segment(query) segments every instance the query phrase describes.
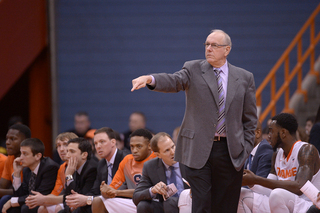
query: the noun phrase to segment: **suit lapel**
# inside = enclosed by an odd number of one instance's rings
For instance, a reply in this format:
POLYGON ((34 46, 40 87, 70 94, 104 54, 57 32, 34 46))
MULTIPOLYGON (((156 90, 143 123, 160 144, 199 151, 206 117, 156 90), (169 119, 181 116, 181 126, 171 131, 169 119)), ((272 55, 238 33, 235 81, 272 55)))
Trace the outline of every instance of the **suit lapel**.
MULTIPOLYGON (((40 163, 39 168, 37 173, 35 182, 35 186, 34 190, 36 190, 38 188, 40 181, 42 168, 44 164, 45 158, 44 158, 40 160, 40 163)), ((30 179, 31 177, 31 169, 30 171, 30 179)))
POLYGON ((167 180, 165 172, 165 167, 161 159, 159 157, 158 159, 158 163, 157 174, 160 180, 161 181, 165 183, 166 184, 167 184, 167 180))
POLYGON ((225 114, 229 113, 228 112, 228 110, 236 92, 239 85, 238 81, 238 77, 235 69, 234 66, 233 66, 228 63, 228 70, 229 68, 228 76, 227 93, 225 107, 225 114))
POLYGON ((201 66, 202 76, 205 81, 210 89, 211 92, 214 98, 215 102, 218 108, 219 99, 218 94, 218 89, 216 77, 213 70, 213 68, 206 60, 202 62, 201 66))
POLYGON ((114 165, 119 165, 122 160, 122 151, 118 149, 117 152, 113 166, 112 171, 112 176, 113 178, 115 174, 118 169, 119 168, 114 165))
MULTIPOLYGON (((86 172, 86 168, 88 165, 90 160, 87 160, 84 165, 82 169, 80 174, 78 176, 79 180, 78 181, 79 186, 78 184, 78 188, 79 187, 85 184, 82 183, 83 176, 84 178, 84 173, 86 172)), ((76 172, 77 174, 77 171, 76 172)), ((79 189, 80 191, 80 188, 79 189)))
POLYGON ((101 173, 101 180, 105 181, 106 183, 108 180, 108 169, 107 164, 105 158, 104 160, 101 173))
POLYGON ((263 140, 259 143, 261 144, 258 144, 258 147, 256 151, 255 156, 253 159, 251 167, 251 172, 252 170, 255 174, 256 173, 258 165, 257 166, 259 157, 264 151, 263 147, 262 149, 260 149, 264 143, 270 143, 265 140, 263 140))
MULTIPOLYGON (((203 61, 201 65, 202 74, 203 78, 207 84, 214 98, 215 102, 218 108, 219 99, 218 94, 218 89, 216 77, 213 70, 212 66, 206 61, 203 61)), ((225 106, 225 113, 227 114, 228 110, 233 99, 236 93, 237 89, 239 85, 238 81, 239 77, 238 77, 234 66, 228 63, 228 68, 229 70, 228 75, 228 79, 227 92, 225 106)))

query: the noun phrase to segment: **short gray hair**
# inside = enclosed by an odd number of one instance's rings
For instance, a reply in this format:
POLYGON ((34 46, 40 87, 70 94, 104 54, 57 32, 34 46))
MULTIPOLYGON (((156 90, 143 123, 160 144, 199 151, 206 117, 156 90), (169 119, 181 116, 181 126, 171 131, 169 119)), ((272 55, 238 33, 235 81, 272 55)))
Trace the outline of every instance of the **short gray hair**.
POLYGON ((215 29, 211 30, 210 34, 211 34, 215 32, 219 32, 224 34, 225 36, 225 44, 231 47, 232 47, 232 44, 230 36, 225 32, 222 30, 218 29, 215 29))

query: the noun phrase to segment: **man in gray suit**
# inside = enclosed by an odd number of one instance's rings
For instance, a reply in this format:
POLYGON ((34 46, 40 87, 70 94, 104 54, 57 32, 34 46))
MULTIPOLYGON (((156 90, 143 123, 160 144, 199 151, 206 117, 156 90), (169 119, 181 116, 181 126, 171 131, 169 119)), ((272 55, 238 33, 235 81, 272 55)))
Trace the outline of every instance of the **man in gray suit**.
POLYGON ((175 160, 187 166, 187 179, 191 186, 193 203, 192 208, 194 212, 236 212, 242 180, 243 164, 253 148, 254 138, 254 132, 257 122, 257 116, 254 79, 253 74, 241 68, 234 66, 227 62, 227 57, 231 50, 231 39, 223 30, 213 30, 208 36, 205 43, 205 50, 206 60, 196 60, 186 62, 181 70, 172 74, 165 73, 140 76, 132 81, 132 91, 148 86, 151 90, 162 92, 178 92, 184 89, 186 96, 186 110, 179 134, 175 156, 175 160))
POLYGON ((142 176, 133 195, 133 201, 137 207, 137 213, 142 213, 146 212, 151 213, 179 213, 178 204, 178 200, 181 193, 185 188, 190 188, 183 182, 182 177, 186 178, 185 170, 185 166, 174 161, 175 145, 170 137, 171 136, 164 132, 160 132, 151 139, 151 147, 157 157, 145 163, 143 169, 142 176), (171 184, 174 183, 179 192, 165 200, 163 198, 167 193, 167 185, 171 184))

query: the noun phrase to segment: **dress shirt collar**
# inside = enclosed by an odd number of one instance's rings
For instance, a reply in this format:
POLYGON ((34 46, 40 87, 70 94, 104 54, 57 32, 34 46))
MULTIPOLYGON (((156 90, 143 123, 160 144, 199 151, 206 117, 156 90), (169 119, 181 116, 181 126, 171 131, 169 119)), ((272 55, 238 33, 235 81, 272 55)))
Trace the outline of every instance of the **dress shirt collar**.
MULTIPOLYGON (((172 165, 174 168, 175 169, 179 168, 179 162, 176 162, 176 163, 172 165)), ((168 165, 162 160, 162 161, 165 166, 166 170, 170 170, 169 169, 170 166, 168 165)))
POLYGON ((222 75, 228 76, 228 70, 229 72, 228 68, 228 64, 227 59, 225 63, 223 66, 219 67, 213 67, 213 71, 215 69, 220 69, 222 72, 221 71, 222 75))
POLYGON ((87 161, 85 161, 79 168, 77 171, 78 174, 80 175, 83 168, 87 161))
POLYGON ((253 149, 251 152, 251 155, 254 157, 257 150, 261 142, 259 142, 253 149))
POLYGON ((117 155, 117 147, 111 159, 110 160, 109 162, 106 158, 106 161, 107 165, 112 164, 114 164, 116 153, 117 155))
POLYGON ((35 173, 36 176, 38 173, 39 168, 40 166, 40 162, 42 161, 40 161, 34 170, 34 171, 31 172, 35 173))

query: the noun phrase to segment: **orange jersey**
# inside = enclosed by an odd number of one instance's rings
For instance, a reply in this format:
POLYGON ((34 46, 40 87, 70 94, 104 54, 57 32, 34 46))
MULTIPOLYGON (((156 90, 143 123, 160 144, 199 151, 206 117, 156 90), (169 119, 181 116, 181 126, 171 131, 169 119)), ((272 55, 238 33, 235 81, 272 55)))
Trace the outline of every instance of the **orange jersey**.
POLYGON ((143 166, 145 162, 152 159, 156 157, 156 156, 152 151, 151 155, 144 160, 142 161, 135 161, 133 155, 131 154, 128 155, 120 162, 119 167, 110 185, 112 187, 117 190, 125 181, 127 184, 127 188, 130 189, 135 189, 140 180, 142 176, 142 172, 143 166))
POLYGON ((51 194, 58 196, 64 188, 65 184, 65 172, 67 165, 65 161, 60 167, 58 171, 57 177, 54 189, 52 190, 51 194))
POLYGON ((2 174, 4 168, 5 162, 7 158, 8 157, 3 154, 0 154, 0 174, 2 174))
MULTIPOLYGON (((13 155, 9 155, 6 160, 4 164, 4 168, 2 174, 2 176, 1 177, 12 182, 13 182, 13 180, 12 175, 14 171, 13 168, 13 162, 15 158, 15 156, 13 155)), ((21 183, 23 180, 23 175, 21 170, 21 183)))

